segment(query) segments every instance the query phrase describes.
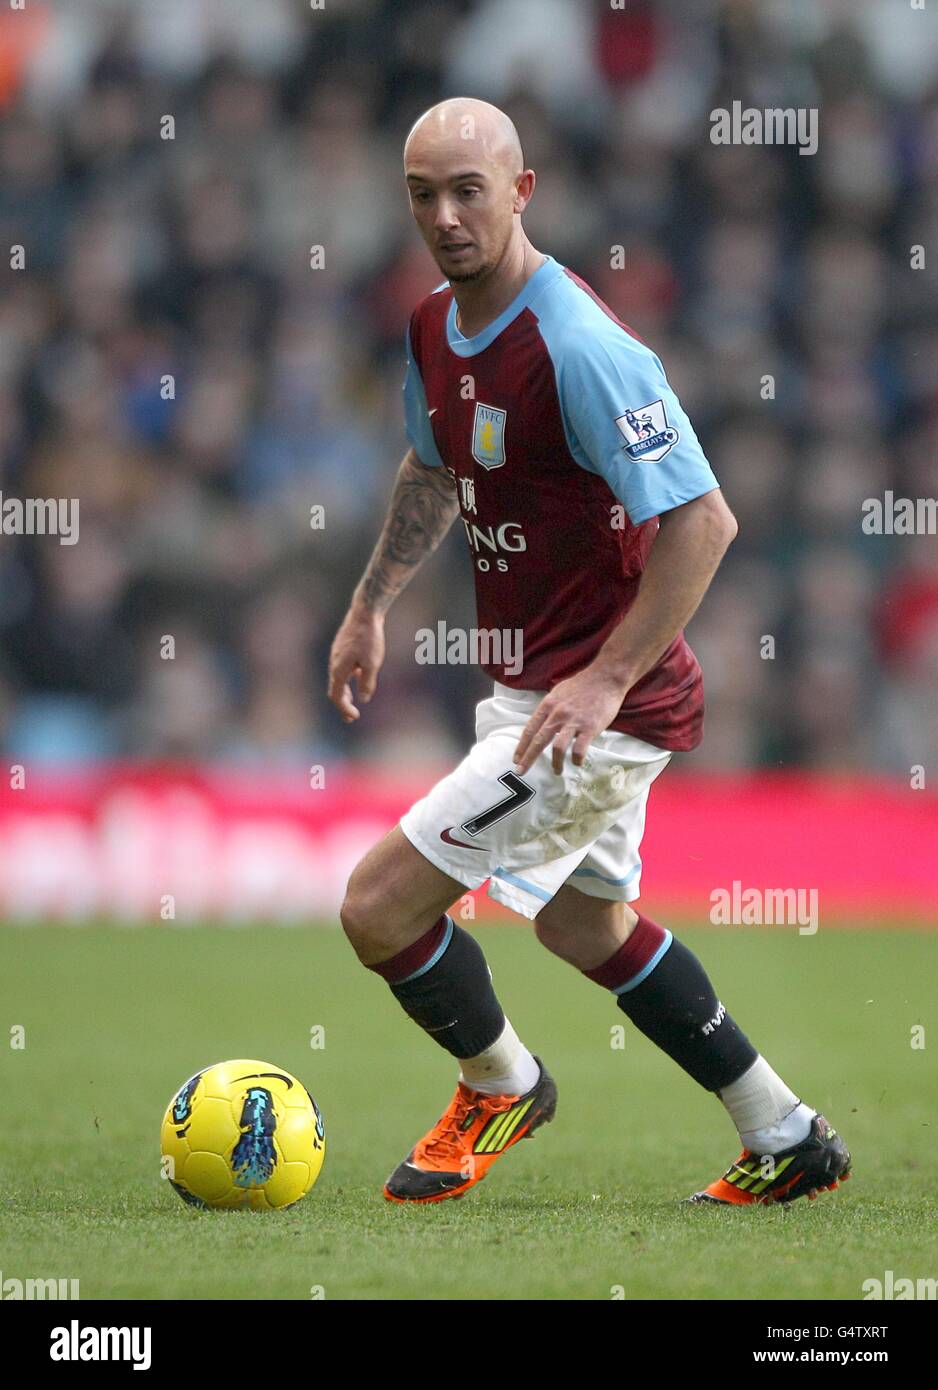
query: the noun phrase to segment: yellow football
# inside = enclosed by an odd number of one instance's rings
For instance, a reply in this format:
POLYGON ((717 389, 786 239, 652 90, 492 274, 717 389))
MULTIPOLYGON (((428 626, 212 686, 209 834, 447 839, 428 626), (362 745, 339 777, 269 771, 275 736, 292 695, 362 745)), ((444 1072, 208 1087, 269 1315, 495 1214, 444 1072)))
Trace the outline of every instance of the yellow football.
POLYGON ((220 1208, 283 1209, 299 1201, 316 1183, 325 1157, 325 1137, 321 1112, 305 1086, 290 1073, 264 1061, 238 1059, 212 1065, 189 1078, 169 1103, 163 1119, 161 1134, 162 1173, 183 1200, 198 1207, 220 1208))

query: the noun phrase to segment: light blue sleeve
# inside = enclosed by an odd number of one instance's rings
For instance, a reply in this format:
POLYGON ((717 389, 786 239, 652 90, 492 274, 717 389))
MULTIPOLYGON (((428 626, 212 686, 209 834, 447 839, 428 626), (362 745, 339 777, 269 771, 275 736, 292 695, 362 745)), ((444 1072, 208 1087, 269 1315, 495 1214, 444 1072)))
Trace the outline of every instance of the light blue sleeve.
POLYGON ((719 487, 688 418, 667 380, 660 360, 609 320, 600 332, 569 335, 555 363, 561 409, 571 453, 583 467, 603 477, 635 526, 719 487))
POLYGON ((413 360, 409 327, 406 340, 407 366, 403 390, 406 436, 421 463, 435 468, 444 466, 436 445, 428 412, 426 395, 419 369, 413 360))

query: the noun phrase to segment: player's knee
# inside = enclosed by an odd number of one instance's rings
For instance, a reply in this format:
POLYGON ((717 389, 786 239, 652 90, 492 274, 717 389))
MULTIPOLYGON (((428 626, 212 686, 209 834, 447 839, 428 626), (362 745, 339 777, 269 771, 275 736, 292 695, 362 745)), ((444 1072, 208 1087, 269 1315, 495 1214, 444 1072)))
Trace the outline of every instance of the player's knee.
POLYGON ((375 959, 376 952, 379 957, 387 943, 388 925, 386 904, 382 905, 382 896, 366 865, 362 864, 357 867, 351 875, 340 911, 340 920, 344 931, 356 953, 363 960, 375 959))
POLYGON ((547 950, 566 960, 570 949, 570 922, 553 916, 545 906, 535 919, 535 932, 538 940, 547 950))

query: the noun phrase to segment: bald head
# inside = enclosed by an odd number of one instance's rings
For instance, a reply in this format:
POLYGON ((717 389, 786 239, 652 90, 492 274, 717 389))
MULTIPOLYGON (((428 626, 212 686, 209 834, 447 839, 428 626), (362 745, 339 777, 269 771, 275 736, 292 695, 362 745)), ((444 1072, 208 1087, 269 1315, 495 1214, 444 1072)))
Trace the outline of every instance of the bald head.
POLYGON ((518 177, 524 169, 522 149, 516 128, 508 115, 492 104, 478 99, 458 97, 445 100, 432 107, 417 120, 409 132, 404 148, 405 169, 426 159, 436 163, 448 153, 456 160, 473 159, 493 172, 498 171, 510 179, 518 177))
POLYGON ((432 107, 417 120, 408 135, 404 149, 404 169, 413 214, 433 258, 452 284, 485 280, 526 242, 519 221, 534 189, 535 173, 524 168, 521 146, 515 126, 505 113, 487 102, 473 98, 451 98, 432 107))

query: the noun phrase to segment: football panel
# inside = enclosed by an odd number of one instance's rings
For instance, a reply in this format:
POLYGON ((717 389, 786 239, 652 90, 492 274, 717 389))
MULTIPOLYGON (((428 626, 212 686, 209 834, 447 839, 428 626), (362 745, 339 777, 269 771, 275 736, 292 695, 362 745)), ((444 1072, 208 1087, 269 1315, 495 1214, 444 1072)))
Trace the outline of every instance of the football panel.
POLYGON ((190 1151, 203 1151, 223 1156, 227 1162, 233 1148, 239 1139, 240 1129, 234 1119, 231 1105, 227 1099, 207 1096, 195 1110, 185 1135, 190 1151))
POLYGON ((305 1162, 285 1162, 279 1164, 264 1189, 267 1203, 274 1208, 281 1208, 296 1202, 306 1194, 312 1185, 310 1166, 305 1162))
POLYGON ((234 1190, 227 1160, 217 1153, 209 1152, 193 1152, 188 1156, 180 1179, 190 1193, 212 1206, 225 1205, 234 1190))
POLYGON ((322 1150, 324 1142, 317 1129, 316 1118, 308 1105, 301 1109, 292 1107, 279 1112, 276 1140, 281 1153, 285 1161, 295 1161, 312 1162, 318 1152, 322 1150))

